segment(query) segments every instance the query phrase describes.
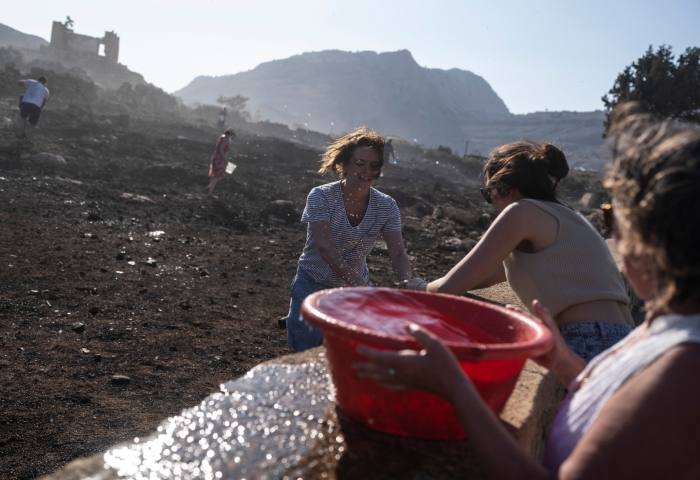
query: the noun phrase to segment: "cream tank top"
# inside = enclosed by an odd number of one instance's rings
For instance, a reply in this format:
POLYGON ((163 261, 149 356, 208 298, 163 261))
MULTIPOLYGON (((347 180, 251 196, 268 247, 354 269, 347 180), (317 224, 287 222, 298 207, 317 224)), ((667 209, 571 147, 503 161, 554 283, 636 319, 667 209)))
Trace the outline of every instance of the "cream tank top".
POLYGON ((584 370, 569 386, 570 393, 561 403, 550 432, 545 455, 544 464, 552 472, 556 472, 573 451, 577 444, 590 428, 610 397, 620 389, 623 385, 669 350, 683 343, 700 343, 700 314, 689 316, 670 314, 656 318, 651 324, 646 334, 642 328, 638 328, 614 346, 593 359, 584 370), (624 347, 631 342, 629 349, 624 347))
POLYGON ((535 253, 528 253, 515 250, 504 260, 504 264, 507 280, 513 290, 525 306, 530 310, 533 299, 537 299, 548 308, 554 317, 570 306, 594 300, 615 300, 627 305, 629 300, 620 272, 605 241, 595 228, 579 213, 558 203, 523 198, 520 202, 529 202, 555 217, 560 225, 555 241, 547 247, 535 253))

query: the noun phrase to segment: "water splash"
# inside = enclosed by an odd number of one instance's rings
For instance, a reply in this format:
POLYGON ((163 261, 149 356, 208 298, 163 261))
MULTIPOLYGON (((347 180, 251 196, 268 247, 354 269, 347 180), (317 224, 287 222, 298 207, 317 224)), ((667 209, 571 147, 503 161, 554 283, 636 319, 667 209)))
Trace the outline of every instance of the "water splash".
POLYGON ((328 412, 334 405, 334 395, 325 366, 319 362, 299 365, 260 365, 240 379, 221 386, 221 392, 207 397, 201 404, 163 422, 154 435, 144 441, 137 439, 131 444, 110 449, 104 456, 105 468, 111 468, 121 476, 136 479, 183 479, 253 478, 262 479, 302 474, 307 456, 318 449, 317 443, 322 442, 325 450, 343 451, 343 438, 334 422, 328 419, 328 412))

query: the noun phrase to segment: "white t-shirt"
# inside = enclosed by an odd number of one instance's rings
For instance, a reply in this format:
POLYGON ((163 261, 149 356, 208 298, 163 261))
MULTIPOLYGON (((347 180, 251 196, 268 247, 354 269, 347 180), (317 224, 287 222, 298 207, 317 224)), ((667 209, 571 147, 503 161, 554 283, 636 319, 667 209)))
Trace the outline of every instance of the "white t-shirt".
MULTIPOLYGON (((308 196, 306 205, 301 221, 307 223, 326 221, 331 223, 335 247, 341 254, 347 264, 367 282, 369 281, 369 273, 365 258, 371 251, 378 236, 384 232, 401 231, 401 219, 398 207, 393 198, 370 187, 370 198, 368 208, 361 223, 354 228, 348 221, 339 181, 313 188, 308 196)), ((299 262, 299 267, 303 269, 316 281, 329 287, 347 286, 345 282, 336 274, 331 269, 321 256, 309 225, 307 229, 307 240, 299 262)))
POLYGON ((49 96, 49 90, 41 83, 35 80, 28 79, 22 81, 26 87, 26 91, 21 102, 33 104, 41 108, 43 105, 45 100, 48 100, 49 96))

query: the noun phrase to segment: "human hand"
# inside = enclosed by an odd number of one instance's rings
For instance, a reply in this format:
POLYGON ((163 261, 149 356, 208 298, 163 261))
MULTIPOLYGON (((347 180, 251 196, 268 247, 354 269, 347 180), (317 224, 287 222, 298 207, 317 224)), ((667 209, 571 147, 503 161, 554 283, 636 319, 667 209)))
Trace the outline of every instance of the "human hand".
POLYGON ((422 291, 426 291, 427 287, 430 282, 419 277, 412 277, 407 283, 405 288, 409 290, 422 291))
POLYGON ((471 387, 471 383, 462 370, 454 354, 436 337, 426 330, 414 324, 407 324, 406 329, 424 349, 420 351, 410 350, 405 350, 398 352, 376 350, 362 346, 357 349, 357 353, 371 361, 368 362, 357 362, 353 364, 360 378, 375 380, 379 386, 392 391, 402 391, 421 390, 441 396, 451 402, 456 399, 454 394, 466 383, 471 387))
POLYGON ((536 299, 533 303, 533 311, 536 316, 552 334, 554 340, 554 344, 552 350, 545 354, 535 358, 533 360, 556 375, 564 386, 568 387, 573 380, 582 372, 587 364, 569 348, 560 332, 557 324, 547 309, 541 305, 541 303, 536 299))

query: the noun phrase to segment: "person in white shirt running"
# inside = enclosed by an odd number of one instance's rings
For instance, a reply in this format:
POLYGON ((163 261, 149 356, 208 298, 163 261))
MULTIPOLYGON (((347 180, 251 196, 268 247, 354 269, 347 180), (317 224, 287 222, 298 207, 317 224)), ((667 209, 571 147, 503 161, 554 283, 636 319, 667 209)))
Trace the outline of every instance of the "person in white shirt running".
POLYGON ((35 128, 38 123, 41 112, 46 103, 49 98, 49 91, 46 87, 47 81, 46 77, 40 76, 37 80, 27 79, 18 81, 18 86, 25 87, 25 92, 21 99, 20 106, 20 115, 22 119, 22 131, 18 137, 25 137, 31 139, 35 128))

